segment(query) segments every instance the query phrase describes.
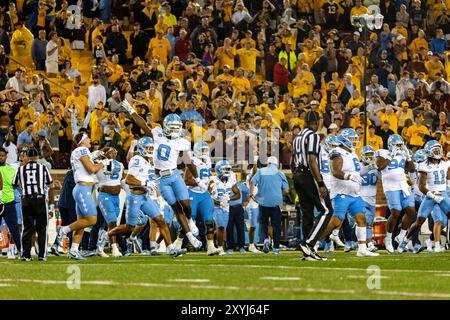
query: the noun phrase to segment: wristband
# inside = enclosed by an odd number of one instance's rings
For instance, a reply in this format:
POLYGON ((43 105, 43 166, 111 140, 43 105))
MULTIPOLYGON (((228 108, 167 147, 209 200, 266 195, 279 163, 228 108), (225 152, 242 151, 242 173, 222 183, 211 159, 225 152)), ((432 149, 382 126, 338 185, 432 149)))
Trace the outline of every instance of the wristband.
POLYGON ((317 182, 318 186, 321 187, 326 187, 324 181, 321 181, 317 182))
POLYGON ((350 175, 350 173, 346 173, 345 175, 344 173, 344 180, 349 180, 350 178, 351 173, 350 175))

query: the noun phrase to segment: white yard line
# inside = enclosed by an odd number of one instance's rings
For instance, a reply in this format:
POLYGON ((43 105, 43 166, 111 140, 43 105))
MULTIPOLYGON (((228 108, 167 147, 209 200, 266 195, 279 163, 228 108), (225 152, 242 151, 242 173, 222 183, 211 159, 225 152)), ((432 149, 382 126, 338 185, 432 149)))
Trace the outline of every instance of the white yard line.
MULTIPOLYGON (((316 288, 298 288, 276 287, 267 287, 243 286, 245 287, 233 286, 207 285, 199 284, 186 284, 182 285, 176 284, 154 283, 132 282, 100 281, 81 281, 81 285, 123 286, 149 287, 164 288, 180 288, 180 287, 192 289, 230 290, 231 291, 266 291, 271 292, 275 291, 280 292, 318 293, 343 294, 357 294, 372 295, 389 296, 412 297, 445 298, 450 300, 450 293, 438 293, 420 292, 398 291, 364 290, 342 289, 316 288)), ((66 281, 58 280, 19 279, 0 279, 0 282, 25 283, 47 284, 52 285, 58 284, 61 285, 66 285, 66 281)))
POLYGON ((199 283, 206 283, 210 281, 209 279, 170 279, 167 281, 172 282, 183 282, 190 283, 188 282, 199 283))
MULTIPOLYGON (((346 278, 353 279, 367 279, 368 277, 368 275, 349 275, 345 277, 348 277, 346 278)), ((385 279, 389 279, 391 277, 386 276, 382 276, 370 275, 371 278, 385 279)))
POLYGON ((265 280, 282 281, 297 281, 301 279, 302 278, 296 277, 260 277, 261 280, 265 280))

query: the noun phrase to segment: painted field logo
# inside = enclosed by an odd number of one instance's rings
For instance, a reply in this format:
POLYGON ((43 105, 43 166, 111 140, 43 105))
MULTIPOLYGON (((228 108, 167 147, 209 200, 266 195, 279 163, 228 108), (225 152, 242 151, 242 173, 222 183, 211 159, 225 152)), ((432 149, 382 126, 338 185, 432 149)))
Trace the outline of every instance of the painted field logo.
POLYGON ((377 290, 381 289, 381 271, 380 267, 375 265, 372 265, 367 268, 367 272, 368 276, 366 284, 368 289, 371 290, 377 290))
POLYGON ((69 276, 66 281, 66 285, 69 290, 80 289, 81 283, 81 273, 80 269, 78 265, 69 265, 66 272, 69 276))

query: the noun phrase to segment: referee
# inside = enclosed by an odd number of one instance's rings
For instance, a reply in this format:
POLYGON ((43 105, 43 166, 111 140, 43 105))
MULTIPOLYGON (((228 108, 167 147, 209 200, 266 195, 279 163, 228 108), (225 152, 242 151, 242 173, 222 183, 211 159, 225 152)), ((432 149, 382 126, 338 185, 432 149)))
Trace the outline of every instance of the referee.
POLYGON ((19 168, 13 181, 13 186, 22 188, 22 206, 23 222, 24 226, 22 238, 23 252, 22 260, 27 261, 31 261, 32 234, 37 231, 39 252, 38 254, 39 261, 46 261, 47 249, 47 230, 48 220, 46 196, 48 186, 53 182, 48 170, 44 165, 37 163, 39 156, 39 152, 34 148, 30 148, 27 153, 29 162, 19 168))
POLYGON ((303 238, 302 242, 299 246, 304 255, 303 260, 326 260, 326 258, 322 257, 314 250, 314 246, 320 238, 330 219, 332 212, 331 200, 320 173, 320 137, 316 132, 318 128, 320 117, 318 113, 314 111, 308 111, 305 117, 305 127, 293 140, 293 149, 291 164, 295 189, 299 198, 299 206, 300 204, 303 238), (314 215, 314 207, 320 213, 315 219, 314 215))

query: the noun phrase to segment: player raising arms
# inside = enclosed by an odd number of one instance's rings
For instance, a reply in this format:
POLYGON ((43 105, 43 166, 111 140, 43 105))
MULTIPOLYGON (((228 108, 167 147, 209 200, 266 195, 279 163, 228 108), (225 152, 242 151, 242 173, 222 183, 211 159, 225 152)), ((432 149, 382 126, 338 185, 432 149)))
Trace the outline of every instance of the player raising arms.
MULTIPOLYGON (((118 217, 120 213, 120 201, 119 196, 121 189, 121 180, 123 176, 124 168, 123 164, 115 160, 117 156, 117 150, 111 147, 107 147, 100 151, 99 152, 99 162, 104 163, 105 167, 98 171, 96 175, 98 182, 98 204, 101 212, 107 224, 108 232, 116 227, 118 217)), ((96 254, 103 257, 109 257, 104 251, 104 242, 99 240, 96 254)), ((113 256, 120 256, 120 251, 118 250, 117 245, 111 247, 113 256)), ((112 236, 111 243, 115 245, 116 241, 115 236, 112 236)), ((94 155, 94 161, 98 160, 94 155)))
POLYGON ((415 169, 411 154, 405 145, 402 137, 397 134, 393 134, 388 139, 388 146, 389 150, 381 149, 377 151, 376 163, 378 170, 381 174, 383 188, 391 214, 388 219, 386 225, 386 231, 385 246, 388 253, 393 253, 394 249, 392 243, 392 234, 396 225, 402 209, 406 212, 402 220, 400 233, 396 239, 399 244, 402 241, 415 218, 414 194, 410 192, 407 180, 406 172, 414 172, 415 169))
POLYGON ((170 114, 165 117, 163 121, 163 130, 159 127, 152 129, 148 127, 144 119, 138 115, 128 101, 124 100, 121 105, 128 111, 135 122, 144 132, 148 136, 153 138, 155 150, 154 159, 155 170, 156 174, 160 176, 159 187, 162 196, 173 209, 182 230, 185 234, 191 244, 197 249, 201 248, 202 244, 193 234, 198 234, 198 230, 192 219, 192 215, 189 200, 189 193, 186 185, 177 169, 177 165, 180 152, 184 163, 191 173, 200 188, 203 184, 197 173, 196 167, 192 164, 189 153, 190 149, 190 142, 181 137, 182 133, 182 122, 179 116, 175 114, 170 114))
POLYGON ((433 231, 435 242, 435 253, 444 251, 440 244, 441 230, 442 227, 441 222, 446 219, 442 215, 450 215, 450 199, 446 192, 447 181, 450 177, 449 164, 442 160, 443 154, 442 146, 435 140, 431 140, 426 143, 424 147, 427 154, 427 161, 420 163, 418 167, 419 177, 419 189, 425 196, 419 208, 417 220, 410 227, 406 236, 405 240, 400 243, 399 250, 404 250, 408 243, 408 239, 412 238, 431 213, 433 217, 434 223, 433 231))
POLYGON ((97 222, 97 213, 96 206, 92 197, 92 192, 96 179, 95 174, 104 167, 103 163, 94 164, 92 155, 89 149, 91 146, 89 137, 86 133, 82 132, 77 134, 74 138, 77 148, 72 153, 70 159, 76 185, 72 192, 76 205, 77 221, 67 226, 62 227, 60 234, 62 240, 69 232, 73 232, 71 248, 68 253, 68 259, 85 260, 79 251, 79 247, 85 228, 92 226, 97 222))
MULTIPOLYGON (((207 241, 207 255, 210 256, 219 254, 219 250, 214 245, 214 222, 213 218, 214 204, 213 200, 207 188, 208 185, 212 176, 211 165, 211 160, 209 154, 209 147, 207 143, 203 141, 195 142, 193 149, 194 155, 191 162, 196 166, 199 178, 203 182, 199 186, 193 177, 189 169, 186 169, 185 178, 186 183, 189 187, 190 202, 192 211, 192 220, 195 221, 198 210, 201 215, 201 217, 205 224, 207 233, 206 235, 207 241)), ((182 241, 181 238, 176 241, 182 241)))
POLYGON ((372 241, 373 232, 372 231, 375 214, 376 195, 377 191, 377 185, 379 173, 376 167, 375 160, 375 150, 370 146, 364 146, 361 152, 361 171, 360 173, 363 180, 361 184, 361 196, 364 201, 365 214, 367 233, 367 244, 368 250, 372 252, 376 251, 376 248, 372 241))
MULTIPOLYGON (((130 191, 127 196, 126 201, 127 212, 125 225, 121 225, 108 232, 109 237, 123 233, 132 232, 134 228, 138 223, 140 212, 154 220, 158 227, 167 247, 167 252, 174 257, 184 254, 185 250, 175 248, 172 243, 169 230, 159 209, 159 205, 147 195, 148 189, 156 189, 156 182, 150 178, 153 171, 153 167, 148 160, 153 154, 153 140, 149 137, 144 137, 138 140, 137 147, 138 154, 133 156, 130 160, 128 168, 128 173, 126 177, 126 183, 129 187, 130 191)), ((132 238, 132 242, 137 242, 137 238, 132 238)), ((138 247, 141 244, 135 243, 138 247)))
POLYGON ((333 215, 322 236, 327 236, 335 229, 340 227, 347 214, 351 215, 357 224, 355 233, 358 240, 358 249, 357 256, 361 257, 366 256, 377 256, 380 254, 371 252, 367 250, 366 241, 366 227, 364 202, 360 195, 360 190, 363 179, 360 175, 360 163, 354 151, 357 147, 359 143, 359 139, 357 133, 352 129, 347 128, 340 131, 338 135, 338 139, 340 143, 340 147, 335 148, 330 154, 332 178, 331 179, 331 197, 334 210, 333 215))

